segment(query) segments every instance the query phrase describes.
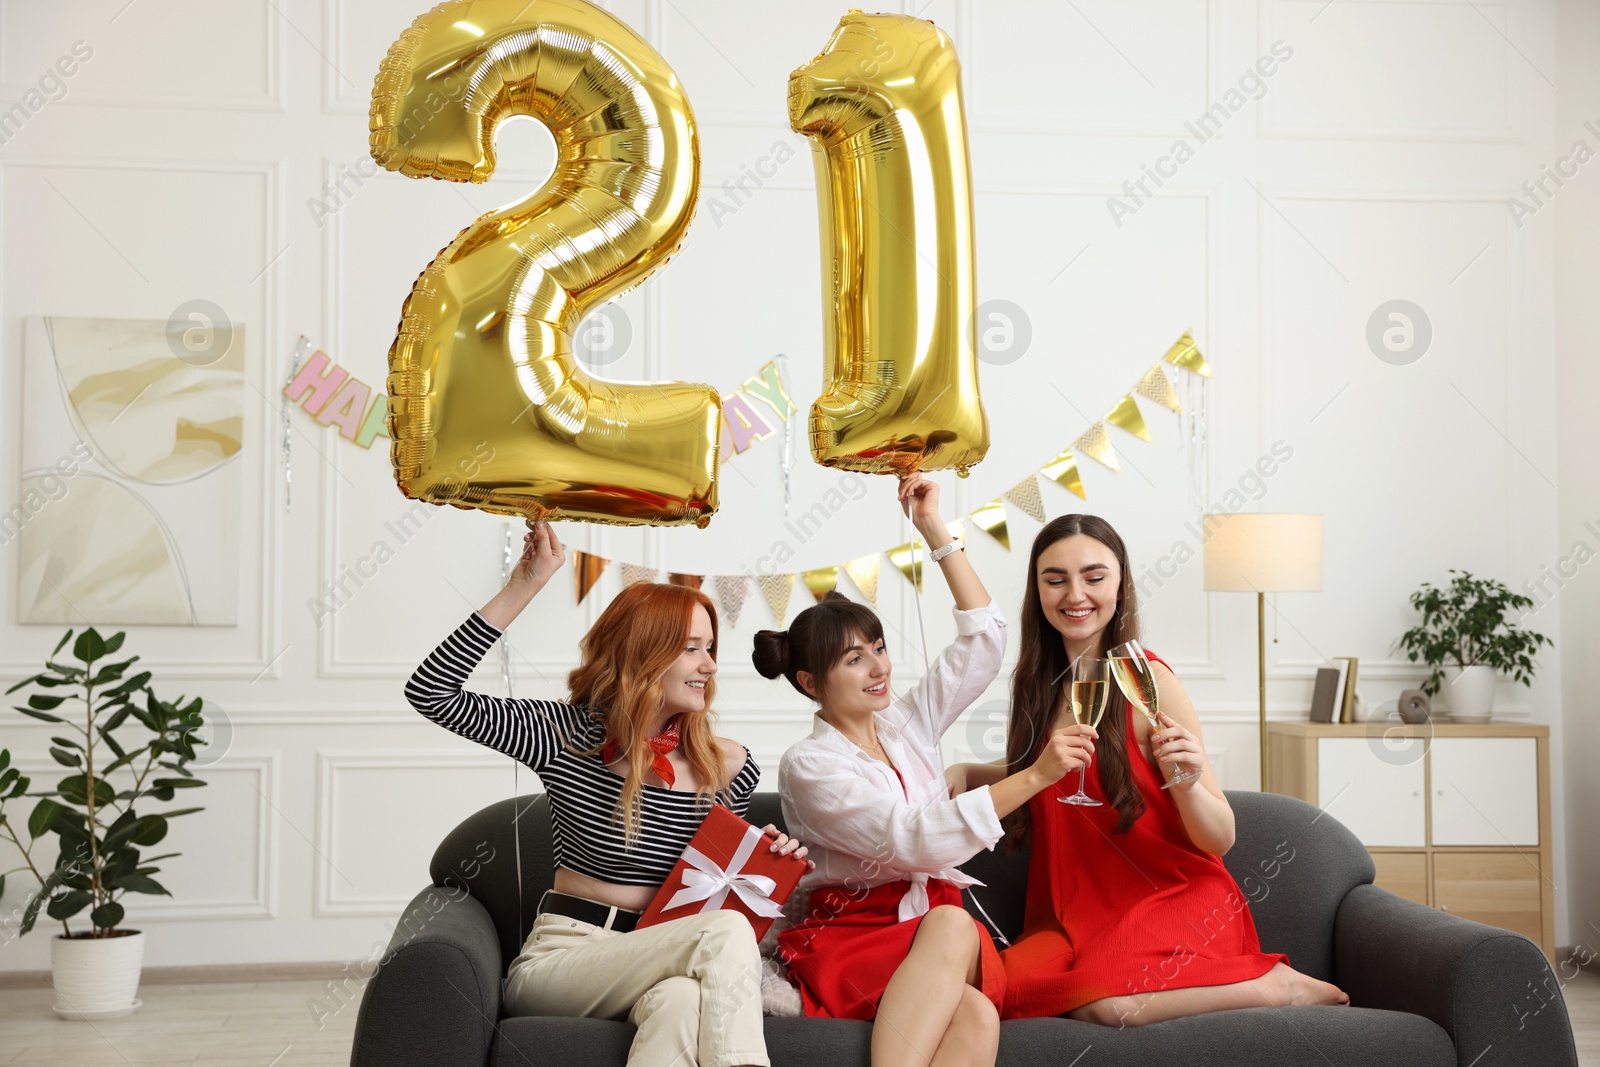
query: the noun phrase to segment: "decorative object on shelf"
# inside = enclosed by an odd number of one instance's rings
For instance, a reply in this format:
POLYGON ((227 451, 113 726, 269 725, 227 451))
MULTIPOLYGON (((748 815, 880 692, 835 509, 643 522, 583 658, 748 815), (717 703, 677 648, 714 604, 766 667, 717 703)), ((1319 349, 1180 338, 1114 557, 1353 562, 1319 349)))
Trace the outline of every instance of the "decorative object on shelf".
POLYGON ((1429 721, 1431 716, 1431 702, 1427 693, 1420 689, 1407 689, 1402 691, 1396 703, 1396 710, 1402 722, 1413 724, 1421 724, 1429 721))
POLYGON ((105 639, 92 627, 81 632, 71 647, 78 666, 54 660, 75 633, 69 629, 45 662, 46 670, 16 683, 6 693, 37 685, 20 713, 61 727, 63 736, 51 737, 50 755, 70 772, 51 789, 26 794, 40 798, 26 820, 27 844, 4 807, 20 798, 30 783, 0 750, 0 832, 18 851, 41 888, 25 905, 19 934, 30 933, 42 909, 64 929, 52 943, 52 981, 56 991, 54 1011, 63 1018, 93 1020, 120 1017, 134 1011, 143 951, 143 932, 121 928, 125 915, 121 899, 127 892, 172 895, 150 876, 160 870, 152 864, 180 853, 143 856, 140 850, 164 840, 172 818, 203 810, 197 807, 139 814, 134 806, 145 798, 170 802, 178 791, 206 785, 188 769, 205 723, 202 698, 164 702, 149 688, 150 672, 127 673, 140 657, 106 662, 124 644, 124 632, 105 639), (117 741, 114 733, 132 718, 148 732, 137 745, 117 741), (43 865, 41 838, 53 832, 60 843, 54 866, 43 865), (89 908, 90 930, 74 933, 65 920, 89 908), (85 710, 80 722, 55 714, 68 699, 85 710))
POLYGON ((245 402, 245 327, 219 320, 204 328, 175 321, 46 317, 26 319, 20 406, 22 422, 19 503, 0 525, 0 542, 17 538, 17 622, 24 624, 75 625, 90 618, 103 625, 233 626, 238 620, 245 402))
POLYGON ((1490 722, 1496 681, 1501 673, 1530 687, 1536 666, 1532 657, 1542 645, 1554 645, 1547 636, 1522 628, 1508 613, 1525 611, 1535 605, 1530 598, 1511 592, 1500 580, 1475 578, 1470 572, 1450 568, 1451 583, 1441 590, 1426 582, 1408 598, 1412 607, 1423 615, 1421 621, 1396 641, 1411 662, 1424 661, 1432 671, 1420 688, 1433 697, 1445 686, 1450 721, 1473 723, 1490 722))
POLYGON ((854 9, 844 16, 819 54, 790 74, 787 99, 791 129, 811 137, 821 214, 825 375, 822 395, 811 406, 809 426, 812 456, 818 464, 872 474, 955 469, 964 476, 989 450, 990 432, 980 395, 972 185, 960 66, 949 35, 929 21, 904 14, 866 14, 854 9))
POLYGON ((1334 713, 1337 701, 1337 694, 1339 683, 1339 672, 1335 668, 1325 667, 1316 670, 1312 701, 1309 716, 1309 721, 1325 723, 1334 721, 1334 713))
POLYGON ((1353 722, 1369 722, 1376 716, 1376 709, 1366 701, 1363 694, 1358 690, 1354 694, 1353 707, 1353 722))
MULTIPOLYGON (((1219 513, 1204 516, 1204 528, 1213 532, 1203 545, 1205 591, 1243 591, 1257 594, 1260 779, 1264 790, 1267 777, 1265 640, 1265 592, 1320 591, 1322 586, 1322 515, 1308 514, 1219 513)), ((1192 359, 1185 351, 1181 358, 1192 359)))

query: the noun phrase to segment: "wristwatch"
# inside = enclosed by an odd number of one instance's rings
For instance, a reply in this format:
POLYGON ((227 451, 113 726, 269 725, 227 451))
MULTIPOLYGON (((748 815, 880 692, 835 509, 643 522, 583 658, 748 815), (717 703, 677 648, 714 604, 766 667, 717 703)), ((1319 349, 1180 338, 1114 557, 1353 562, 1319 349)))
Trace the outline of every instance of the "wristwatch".
POLYGON ((929 557, 930 561, 937 562, 954 551, 964 550, 964 545, 958 536, 953 538, 950 542, 930 552, 929 557))

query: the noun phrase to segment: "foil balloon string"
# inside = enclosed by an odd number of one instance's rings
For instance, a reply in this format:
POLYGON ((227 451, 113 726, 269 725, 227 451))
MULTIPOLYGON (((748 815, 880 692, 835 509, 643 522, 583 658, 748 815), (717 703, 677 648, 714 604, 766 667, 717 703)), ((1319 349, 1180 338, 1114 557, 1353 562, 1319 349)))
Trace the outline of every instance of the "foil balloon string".
POLYGON ((289 372, 285 379, 284 388, 279 390, 279 405, 281 420, 281 450, 285 487, 285 513, 292 511, 292 429, 288 405, 283 395, 297 376, 302 362, 311 347, 310 339, 303 334, 298 337, 293 353, 289 372))
MULTIPOLYGON (((782 475, 784 518, 788 522, 792 495, 792 477, 794 462, 794 441, 796 417, 792 414, 785 419, 783 448, 780 460, 782 475)), ((774 358, 777 364, 780 381, 786 383, 790 381, 786 355, 781 354, 774 358)))
MULTIPOLYGON (((523 937, 523 881, 520 854, 520 838, 519 823, 522 804, 520 790, 520 761, 513 759, 513 836, 516 871, 518 907, 518 937, 523 937)), ((516 550, 512 523, 506 522, 504 526, 504 537, 502 571, 502 587, 509 582, 512 569, 522 553, 516 550)), ((502 681, 507 699, 513 699, 512 669, 508 638, 504 633, 500 639, 500 662, 502 681)))

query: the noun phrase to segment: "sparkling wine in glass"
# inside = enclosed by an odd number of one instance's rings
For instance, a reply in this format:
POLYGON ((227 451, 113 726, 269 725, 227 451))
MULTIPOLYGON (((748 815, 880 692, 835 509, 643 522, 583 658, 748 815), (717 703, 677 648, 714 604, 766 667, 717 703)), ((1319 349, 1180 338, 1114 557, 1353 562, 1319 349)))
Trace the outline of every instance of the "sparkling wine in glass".
MULTIPOLYGON (((1076 724, 1098 728, 1109 698, 1110 678, 1108 662, 1103 658, 1084 655, 1074 661, 1070 669, 1069 692, 1070 707, 1076 724)), ((1080 765, 1078 788, 1076 794, 1057 798, 1060 803, 1084 806, 1103 806, 1102 802, 1091 797, 1085 791, 1086 765, 1080 765)))
MULTIPOLYGON (((1158 716, 1158 694, 1156 682, 1147 656, 1137 641, 1128 641, 1111 649, 1108 654, 1112 673, 1121 691, 1132 706, 1142 713, 1154 730, 1162 729, 1158 716)), ((1200 775, 1200 769, 1188 771, 1175 762, 1173 778, 1164 782, 1161 788, 1166 789, 1200 775)))

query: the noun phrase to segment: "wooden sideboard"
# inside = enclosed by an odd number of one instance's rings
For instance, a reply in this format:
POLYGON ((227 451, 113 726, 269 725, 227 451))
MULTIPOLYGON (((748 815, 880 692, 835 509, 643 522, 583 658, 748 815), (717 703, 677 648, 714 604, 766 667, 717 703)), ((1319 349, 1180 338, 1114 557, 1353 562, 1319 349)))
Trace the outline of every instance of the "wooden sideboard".
POLYGON ((1479 922, 1526 934, 1555 963, 1552 846, 1550 820, 1549 727, 1500 723, 1474 725, 1443 722, 1412 725, 1383 721, 1351 724, 1268 722, 1266 791, 1300 798, 1328 812, 1360 839, 1374 859, 1377 884, 1395 894, 1479 922))

